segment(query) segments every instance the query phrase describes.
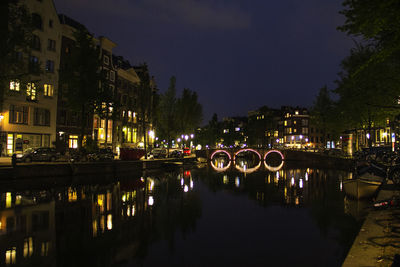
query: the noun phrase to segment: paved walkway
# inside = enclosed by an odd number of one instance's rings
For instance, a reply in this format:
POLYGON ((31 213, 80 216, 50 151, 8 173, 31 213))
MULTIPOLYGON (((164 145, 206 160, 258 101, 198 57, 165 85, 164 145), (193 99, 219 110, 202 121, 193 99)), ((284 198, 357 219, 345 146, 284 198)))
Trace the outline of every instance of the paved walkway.
MULTIPOLYGON (((369 213, 362 226, 359 233, 354 242, 342 266, 344 267, 363 266, 400 266, 400 208, 399 206, 386 209, 378 210, 373 210, 369 213)), ((382 200, 400 197, 400 190, 390 183, 384 186, 378 194, 377 200, 382 200)))

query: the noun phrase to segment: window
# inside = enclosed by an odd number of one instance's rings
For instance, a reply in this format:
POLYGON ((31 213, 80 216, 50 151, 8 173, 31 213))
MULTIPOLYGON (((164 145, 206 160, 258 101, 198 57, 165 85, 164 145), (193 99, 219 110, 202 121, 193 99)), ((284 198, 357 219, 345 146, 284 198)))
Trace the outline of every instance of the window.
POLYGON ((29 59, 29 68, 31 72, 39 72, 40 69, 39 60, 36 56, 32 56, 32 54, 29 59))
POLYGON ((44 96, 52 97, 54 93, 54 85, 50 84, 44 84, 44 96))
POLYGON ((12 247, 12 248, 6 250, 5 261, 6 265, 12 265, 16 264, 16 247, 12 247))
POLYGON ((302 130, 303 135, 304 134, 308 134, 308 128, 303 127, 302 130))
POLYGON ((105 65, 109 65, 109 57, 106 55, 104 55, 103 61, 105 65))
POLYGON ((78 148, 78 136, 76 135, 70 135, 69 138, 69 148, 78 148))
POLYGON ((53 28, 53 20, 50 19, 49 22, 49 28, 53 28))
POLYGON ((32 23, 35 28, 38 29, 42 30, 42 19, 40 15, 36 13, 33 13, 32 16, 32 23))
POLYGON ((36 35, 32 35, 31 47, 32 49, 40 51, 41 47, 41 45, 40 38, 36 35))
POLYGON ((47 60, 46 63, 46 72, 50 72, 53 73, 54 71, 54 61, 50 60, 47 60))
POLYGON ((9 90, 11 91, 15 91, 19 92, 20 90, 20 82, 16 80, 14 81, 10 81, 10 83, 9 90))
POLYGON ((27 96, 27 100, 32 101, 36 101, 37 99, 36 85, 33 83, 28 83, 27 86, 27 91, 26 89, 27 96))
POLYGON ((24 106, 20 106, 10 105, 10 112, 9 119, 9 123, 20 124, 28 124, 28 107, 24 106))
POLYGON ((56 41, 51 39, 48 39, 48 45, 47 49, 51 51, 56 51, 56 41))
POLYGON ((46 109, 39 108, 35 108, 34 111, 34 125, 39 126, 50 126, 50 111, 46 109))
POLYGON ((110 81, 115 81, 115 72, 114 71, 110 71, 110 81))

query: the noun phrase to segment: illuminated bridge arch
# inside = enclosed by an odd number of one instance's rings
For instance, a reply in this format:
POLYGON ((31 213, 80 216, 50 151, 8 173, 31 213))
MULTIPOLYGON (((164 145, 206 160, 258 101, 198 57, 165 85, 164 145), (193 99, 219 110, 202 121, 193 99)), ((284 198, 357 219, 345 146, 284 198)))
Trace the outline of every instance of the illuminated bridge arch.
POLYGON ((234 160, 235 160, 237 155, 243 152, 245 152, 249 151, 254 153, 258 156, 260 161, 262 160, 261 154, 256 150, 247 148, 246 149, 242 149, 238 151, 234 154, 234 160))
POLYGON ((218 153, 222 153, 227 155, 229 159, 230 162, 232 159, 232 155, 231 157, 230 153, 225 150, 217 150, 215 151, 211 154, 210 159, 212 160, 214 156, 218 153))
POLYGON ((268 155, 272 153, 276 153, 280 155, 281 156, 281 160, 284 161, 285 159, 285 158, 282 152, 278 150, 269 150, 264 156, 264 162, 265 162, 268 155))

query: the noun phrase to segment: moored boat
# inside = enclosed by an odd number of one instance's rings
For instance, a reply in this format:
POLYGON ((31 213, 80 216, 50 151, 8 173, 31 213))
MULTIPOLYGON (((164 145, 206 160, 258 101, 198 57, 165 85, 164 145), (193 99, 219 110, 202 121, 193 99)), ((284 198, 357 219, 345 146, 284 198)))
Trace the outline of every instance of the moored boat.
POLYGON ((381 185, 384 179, 378 176, 370 175, 363 175, 355 179, 351 179, 343 181, 343 186, 345 193, 349 196, 357 199, 370 198, 375 195, 377 191, 381 185))

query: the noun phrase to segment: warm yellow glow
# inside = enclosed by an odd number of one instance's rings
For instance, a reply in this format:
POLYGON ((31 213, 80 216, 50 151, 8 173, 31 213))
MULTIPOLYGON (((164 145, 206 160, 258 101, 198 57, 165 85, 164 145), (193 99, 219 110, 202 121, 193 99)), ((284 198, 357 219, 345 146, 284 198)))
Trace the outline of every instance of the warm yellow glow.
POLYGON ((36 90, 36 85, 33 83, 29 83, 28 82, 26 91, 27 97, 31 100, 35 100, 37 99, 36 90))
POLYGON ((133 204, 132 209, 132 216, 135 216, 135 206, 133 204))
POLYGON ((122 202, 126 202, 126 194, 123 194, 122 197, 122 202))
POLYGON ((69 148, 74 148, 74 149, 78 148, 78 136, 76 135, 70 135, 69 138, 69 148))
POLYGON ((112 224, 112 216, 110 213, 107 217, 107 228, 108 230, 112 230, 113 225, 112 224))
POLYGON ((11 192, 7 192, 6 195, 6 208, 10 208, 12 205, 12 196, 11 192))
POLYGON ((100 219, 100 228, 102 232, 103 233, 105 229, 105 217, 103 214, 100 219))
POLYGON ((98 195, 97 199, 97 203, 100 208, 100 212, 103 212, 104 210, 104 200, 105 196, 103 194, 99 194, 101 195, 98 195))
POLYGON ((9 87, 10 91, 18 91, 19 93, 20 89, 20 82, 18 81, 10 81, 10 83, 9 87))
POLYGON ((7 137, 7 151, 8 155, 12 155, 14 150, 13 149, 13 145, 14 141, 13 143, 14 137, 13 139, 13 134, 8 134, 7 137))
POLYGON ((49 242, 42 242, 41 247, 41 256, 48 256, 49 248, 49 242))
POLYGON ((50 84, 44 84, 44 94, 45 96, 49 96, 50 97, 54 95, 54 85, 50 84))
POLYGON ((97 235, 98 228, 97 227, 97 220, 93 220, 92 226, 93 228, 93 237, 96 237, 97 235))
POLYGON ((5 264, 6 263, 8 265, 15 264, 16 262, 16 247, 12 247, 10 250, 6 250, 5 264))
POLYGON ((24 245, 23 254, 24 258, 32 256, 33 252, 33 242, 32 237, 29 237, 24 240, 24 245))
POLYGON ((16 198, 15 205, 20 205, 22 200, 22 196, 20 195, 16 195, 16 198))
POLYGON ((70 186, 68 189, 68 200, 69 202, 73 202, 77 201, 77 192, 76 190, 71 188, 70 186))

